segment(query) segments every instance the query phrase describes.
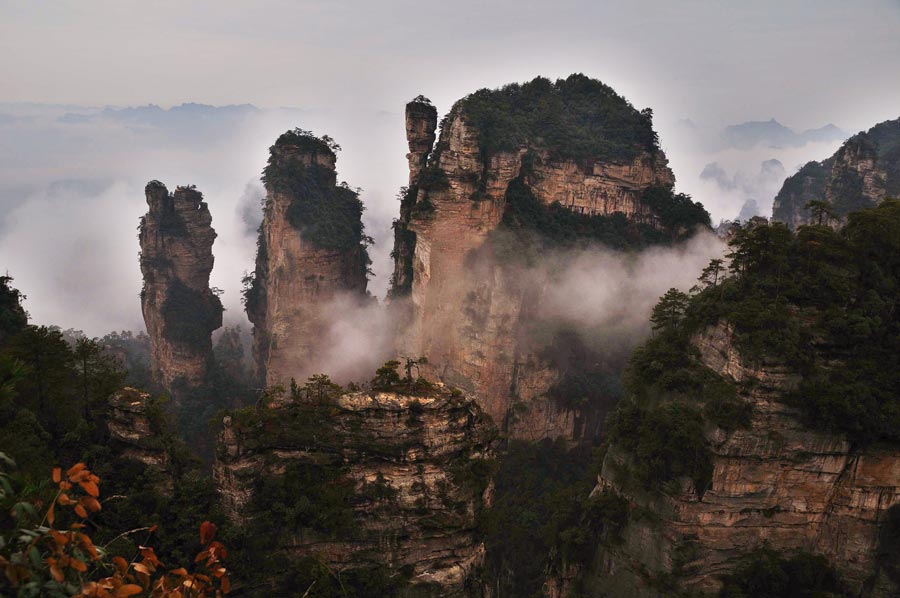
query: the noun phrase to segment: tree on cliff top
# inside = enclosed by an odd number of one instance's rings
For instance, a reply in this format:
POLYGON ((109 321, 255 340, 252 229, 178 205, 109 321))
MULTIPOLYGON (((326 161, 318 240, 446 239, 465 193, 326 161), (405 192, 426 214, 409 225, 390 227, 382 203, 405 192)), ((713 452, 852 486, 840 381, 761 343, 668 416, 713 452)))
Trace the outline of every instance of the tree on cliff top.
POLYGON ((302 238, 321 249, 356 250, 360 251, 360 265, 367 274, 370 263, 366 248, 373 243, 373 239, 365 234, 361 217, 365 206, 359 198, 360 189, 353 189, 344 182, 336 184, 334 169, 314 162, 309 164, 281 151, 286 147, 294 147, 301 153, 326 153, 333 157, 340 147, 328 134, 318 138, 310 132, 302 129, 295 129, 281 135, 270 149, 270 155, 261 179, 268 189, 287 194, 292 198, 287 214, 290 224, 301 232, 302 238))
POLYGON ((651 152, 658 150, 658 138, 652 127, 652 110, 640 112, 609 86, 580 73, 553 82, 540 76, 525 84, 510 84, 498 89, 481 89, 460 100, 455 106, 478 131, 481 150, 486 156, 530 146, 547 150, 558 159, 630 161, 644 151, 651 152))

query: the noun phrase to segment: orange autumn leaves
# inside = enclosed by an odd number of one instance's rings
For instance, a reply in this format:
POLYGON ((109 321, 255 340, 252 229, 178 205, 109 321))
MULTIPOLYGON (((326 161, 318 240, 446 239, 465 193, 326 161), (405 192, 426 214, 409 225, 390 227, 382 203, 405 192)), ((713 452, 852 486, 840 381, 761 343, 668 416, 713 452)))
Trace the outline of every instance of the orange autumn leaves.
MULTIPOLYGON (((11 531, 20 538, 20 545, 8 551, 0 551, 0 567, 13 588, 41 585, 53 589, 53 595, 77 596, 87 598, 125 598, 133 596, 152 598, 219 598, 230 591, 230 581, 224 563, 227 553, 225 547, 215 539, 216 525, 205 521, 200 527, 201 550, 197 556, 190 572, 184 566, 167 571, 152 548, 142 546, 130 560, 118 555, 113 556, 95 545, 86 530, 90 516, 101 510, 99 486, 100 480, 82 462, 65 471, 55 467, 52 473, 52 481, 57 487, 56 494, 44 513, 40 525, 19 527, 15 530, 0 530, 0 537, 11 531), (72 521, 67 528, 56 528, 56 522, 63 519, 72 521)), ((16 521, 17 514, 11 513, 16 521)))

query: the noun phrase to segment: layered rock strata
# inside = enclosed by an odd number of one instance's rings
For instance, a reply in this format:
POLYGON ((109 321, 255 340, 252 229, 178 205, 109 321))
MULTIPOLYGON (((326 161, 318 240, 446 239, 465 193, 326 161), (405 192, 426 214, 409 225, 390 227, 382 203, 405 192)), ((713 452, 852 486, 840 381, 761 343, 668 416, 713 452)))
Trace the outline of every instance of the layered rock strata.
POLYGON ((304 132, 281 135, 270 151, 269 165, 264 176, 267 194, 252 285, 246 295, 247 314, 254 325, 254 356, 260 381, 267 385, 286 384, 293 378, 304 380, 308 375, 324 371, 317 360, 322 348, 331 342, 327 334, 331 319, 337 316, 328 312, 329 303, 342 294, 362 298, 366 294, 368 259, 362 235, 361 214, 362 208, 355 192, 344 184, 338 185, 335 172, 336 154, 329 144, 304 132))
POLYGON ((150 395, 133 388, 126 387, 112 395, 109 400, 109 415, 107 423, 111 441, 119 450, 119 455, 128 459, 135 460, 164 472, 168 469, 168 455, 157 431, 153 429, 150 395))
POLYGON ((700 351, 702 362, 719 375, 746 388, 742 398, 754 405, 750 427, 727 433, 717 428, 707 432, 715 462, 711 485, 701 498, 686 479, 677 493, 651 494, 636 490, 626 479, 630 457, 612 446, 604 462, 597 490, 608 486, 632 501, 635 513, 652 513, 642 517, 633 516, 624 531, 622 544, 601 548, 586 581, 591 591, 625 596, 665 596, 659 581, 675 573, 683 589, 708 594, 716 593, 720 584, 718 577, 731 571, 743 556, 764 545, 787 554, 801 550, 823 555, 838 572, 854 596, 894 596, 900 589, 880 570, 877 561, 879 526, 887 510, 900 502, 900 447, 878 446, 856 450, 844 436, 813 431, 801 424, 798 412, 782 403, 785 392, 795 384, 798 378, 783 367, 749 365, 736 349, 732 329, 723 322, 694 337, 692 342, 700 351))
POLYGON ((212 359, 212 332, 222 325, 222 304, 208 284, 214 261, 212 246, 217 234, 211 226, 212 217, 201 193, 193 187, 179 187, 171 194, 160 181, 150 181, 145 190, 149 211, 141 218, 139 239, 141 248, 140 263, 144 281, 141 297, 143 316, 151 342, 151 366, 154 380, 177 399, 183 391, 199 388, 206 383, 212 359))
MULTIPOLYGON (((467 580, 480 562, 484 547, 475 535, 475 511, 482 507, 489 482, 487 465, 492 456, 493 428, 475 402, 441 387, 427 396, 412 396, 390 392, 357 392, 319 403, 305 399, 227 417, 220 438, 214 473, 227 514, 234 523, 252 528, 265 506, 264 487, 300 468, 328 468, 335 476, 327 482, 329 488, 343 488, 351 522, 340 531, 320 529, 294 522, 281 522, 283 534, 274 549, 284 554, 286 571, 300 558, 315 556, 335 572, 376 565, 409 579, 407 587, 420 592, 410 595, 463 596, 467 580)), ((296 495, 316 494, 308 484, 295 490, 296 495)))
POLYGON ((875 206, 886 197, 900 196, 900 119, 883 122, 848 139, 833 156, 821 162, 810 162, 785 181, 773 204, 773 219, 786 223, 792 229, 805 224, 816 224, 817 220, 806 206, 809 201, 826 201, 833 213, 833 217, 825 219, 823 223, 839 224, 849 212, 875 206))

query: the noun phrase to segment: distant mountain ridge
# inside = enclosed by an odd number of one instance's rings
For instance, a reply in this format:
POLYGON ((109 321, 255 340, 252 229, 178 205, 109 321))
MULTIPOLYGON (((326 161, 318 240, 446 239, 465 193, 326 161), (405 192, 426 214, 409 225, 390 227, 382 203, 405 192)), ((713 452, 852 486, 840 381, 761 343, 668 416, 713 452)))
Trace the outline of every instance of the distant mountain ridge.
POLYGON ((830 123, 820 128, 805 130, 799 133, 772 118, 768 121, 750 121, 726 127, 722 132, 720 136, 725 145, 738 149, 746 150, 758 145, 763 145, 775 148, 799 147, 812 142, 826 142, 846 139, 850 135, 835 125, 830 123))

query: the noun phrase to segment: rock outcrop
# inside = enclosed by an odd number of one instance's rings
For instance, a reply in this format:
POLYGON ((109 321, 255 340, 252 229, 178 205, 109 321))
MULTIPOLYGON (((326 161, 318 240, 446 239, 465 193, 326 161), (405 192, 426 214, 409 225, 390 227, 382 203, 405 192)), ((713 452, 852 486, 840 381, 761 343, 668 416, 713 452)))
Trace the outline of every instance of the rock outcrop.
POLYGON ((202 387, 206 383, 212 358, 212 332, 222 325, 222 305, 216 294, 209 288, 209 278, 214 262, 212 247, 216 234, 211 225, 211 215, 201 193, 193 187, 177 187, 173 194, 160 181, 150 181, 145 190, 149 210, 140 223, 140 264, 144 282, 141 296, 143 316, 151 342, 151 366, 154 379, 177 400, 183 392, 202 387))
POLYGON ((494 433, 492 425, 474 401, 440 387, 423 395, 412 396, 393 392, 357 392, 327 399, 305 396, 256 410, 248 409, 226 417, 220 438, 214 474, 228 516, 251 533, 260 527, 278 495, 272 488, 284 488, 291 504, 307 504, 307 514, 288 519, 278 517, 269 548, 283 554, 280 571, 289 571, 305 558, 315 557, 335 572, 376 566, 404 579, 416 596, 463 596, 466 581, 480 562, 484 547, 475 536, 475 517, 487 494, 494 433))
POLYGON ((884 445, 858 451, 843 436, 810 430, 801 423, 798 412, 782 402, 786 391, 795 385, 798 378, 784 367, 751 365, 744 361, 736 348, 731 326, 721 323, 692 338, 704 364, 720 376, 743 387, 742 399, 753 404, 750 426, 727 433, 717 427, 706 433, 713 453, 712 483, 700 498, 690 482, 685 481, 679 490, 656 495, 636 489, 627 479, 630 456, 612 446, 605 460, 597 489, 609 487, 632 501, 635 513, 648 513, 645 517, 632 516, 620 544, 607 546, 599 551, 586 582, 591 591, 619 595, 655 597, 669 595, 659 581, 675 577, 682 589, 714 594, 720 584, 718 577, 731 571, 742 557, 763 546, 787 553, 802 550, 825 556, 855 596, 893 596, 900 590, 880 569, 876 561, 879 527, 888 509, 900 502, 900 447, 884 445))
POLYGON ((328 138, 318 139, 303 130, 284 133, 270 149, 270 158, 263 177, 267 191, 264 217, 260 230, 255 273, 245 297, 248 316, 254 327, 254 354, 259 378, 267 385, 288 383, 292 377, 302 381, 307 375, 323 371, 316 359, 320 349, 331 341, 327 337, 329 316, 325 311, 329 303, 343 293, 357 298, 366 296, 368 259, 361 220, 362 205, 355 191, 344 184, 337 185, 335 167, 337 146, 328 138))
POLYGON ((437 111, 430 101, 421 95, 406 105, 405 115, 406 121, 406 133, 409 150, 407 157, 409 165, 409 182, 401 197, 400 216, 393 224, 394 232, 394 242, 393 255, 395 261, 390 293, 394 297, 407 295, 411 289, 413 276, 412 267, 415 244, 415 233, 408 229, 418 192, 420 174, 427 164, 428 157, 433 148, 436 139, 437 111))
POLYGON ((110 409, 107 424, 112 443, 119 449, 119 455, 156 468, 163 473, 168 470, 168 454, 157 431, 153 429, 153 425, 151 421, 152 411, 150 395, 133 388, 126 387, 112 395, 109 400, 110 409))
POLYGON ((814 223, 815 219, 806 205, 809 201, 826 201, 834 214, 834 221, 839 224, 849 212, 876 205, 885 198, 900 195, 900 119, 881 123, 867 131, 859 133, 846 141, 834 156, 821 162, 810 162, 786 180, 773 205, 773 219, 786 223, 792 230, 802 225, 814 223))
MULTIPOLYGON (((591 436, 600 419, 583 410, 563 408, 547 396, 548 389, 560 379, 560 372, 541 355, 547 344, 533 341, 527 330, 541 304, 544 282, 526 281, 515 270, 485 256, 489 238, 501 228, 512 184, 530 191, 544 207, 556 203, 582 216, 622 213, 632 222, 658 227, 658 216, 641 198, 650 187, 670 188, 675 181, 664 154, 656 145, 647 113, 639 113, 603 84, 576 75, 555 84, 540 78, 524 86, 558 102, 561 88, 575 94, 586 87, 604 96, 595 103, 610 102, 643 138, 641 142, 623 141, 617 152, 567 152, 529 130, 515 131, 479 130, 488 127, 491 120, 473 117, 480 101, 492 102, 510 89, 477 92, 458 102, 445 117, 436 149, 422 166, 428 141, 433 138, 436 118, 430 107, 414 102, 407 108, 407 132, 410 149, 410 188, 402 202, 400 219, 396 222, 394 297, 409 297, 412 312, 401 346, 409 354, 427 356, 431 364, 429 374, 471 392, 504 431, 516 437, 535 439, 561 436, 571 438, 591 436), (496 137, 510 136, 518 141, 497 148, 496 137)), ((606 116, 595 114, 586 144, 601 139, 606 116)), ((568 108, 561 104, 553 118, 568 119, 568 108)), ((621 122, 620 131, 630 126, 621 122)))

